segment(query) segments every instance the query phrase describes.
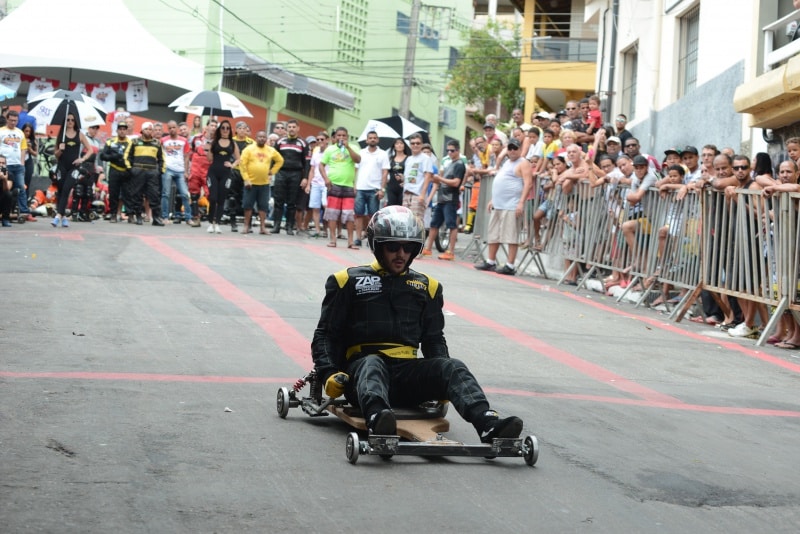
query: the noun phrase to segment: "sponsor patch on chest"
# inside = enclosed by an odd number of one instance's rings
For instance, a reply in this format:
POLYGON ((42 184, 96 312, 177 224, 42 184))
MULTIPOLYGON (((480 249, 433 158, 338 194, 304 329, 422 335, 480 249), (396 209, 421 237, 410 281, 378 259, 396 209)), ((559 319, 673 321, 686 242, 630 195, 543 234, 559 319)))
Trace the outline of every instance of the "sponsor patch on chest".
POLYGON ((355 285, 356 294, 359 295, 367 293, 381 292, 382 286, 381 277, 376 275, 367 275, 365 276, 356 276, 355 279, 356 280, 355 285))

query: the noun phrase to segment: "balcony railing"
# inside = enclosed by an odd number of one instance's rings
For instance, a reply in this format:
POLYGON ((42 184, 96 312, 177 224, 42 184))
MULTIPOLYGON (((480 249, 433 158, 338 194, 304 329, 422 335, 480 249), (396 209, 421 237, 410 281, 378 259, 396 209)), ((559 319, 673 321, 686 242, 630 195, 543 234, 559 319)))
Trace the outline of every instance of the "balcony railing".
POLYGON ((598 44, 596 39, 560 38, 556 38, 544 39, 540 38, 536 40, 531 48, 531 60, 571 62, 595 62, 597 59, 597 50, 598 44))
MULTIPOLYGON (((764 70, 767 71, 771 70, 788 59, 800 53, 800 38, 793 40, 786 34, 786 30, 793 21, 800 25, 800 10, 797 10, 774 22, 768 25, 763 28, 764 36, 764 70)), ((796 35, 800 35, 799 30, 796 35)))

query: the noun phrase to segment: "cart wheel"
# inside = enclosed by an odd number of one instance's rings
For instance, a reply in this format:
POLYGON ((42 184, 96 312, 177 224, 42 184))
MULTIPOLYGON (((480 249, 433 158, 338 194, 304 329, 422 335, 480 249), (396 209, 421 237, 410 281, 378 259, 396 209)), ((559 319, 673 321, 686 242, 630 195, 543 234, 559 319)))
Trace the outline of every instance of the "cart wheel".
POLYGON ((536 437, 532 435, 527 435, 524 440, 524 448, 525 446, 524 459, 528 466, 534 466, 538 460, 539 450, 539 446, 538 441, 536 437))
POLYGON ((346 455, 347 459, 350 463, 354 465, 357 463, 360 453, 360 445, 358 433, 352 432, 348 434, 346 441, 346 455))
POLYGON ((286 418, 288 414, 290 406, 289 390, 285 387, 280 387, 277 392, 276 405, 278 415, 282 418, 286 418))

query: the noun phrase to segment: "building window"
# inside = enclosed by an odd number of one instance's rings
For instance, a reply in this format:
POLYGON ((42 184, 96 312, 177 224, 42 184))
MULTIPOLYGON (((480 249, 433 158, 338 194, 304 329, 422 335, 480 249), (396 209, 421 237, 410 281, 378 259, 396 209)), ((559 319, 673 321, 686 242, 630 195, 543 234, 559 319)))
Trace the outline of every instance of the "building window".
POLYGON ((627 116, 629 121, 635 119, 636 99, 636 93, 638 78, 638 42, 623 53, 623 79, 621 99, 621 112, 627 116))
POLYGON ((680 27, 680 47, 678 67, 678 78, 677 97, 680 98, 684 96, 696 86, 697 82, 698 49, 699 37, 699 23, 700 7, 699 5, 692 9, 685 15, 679 19, 680 27))

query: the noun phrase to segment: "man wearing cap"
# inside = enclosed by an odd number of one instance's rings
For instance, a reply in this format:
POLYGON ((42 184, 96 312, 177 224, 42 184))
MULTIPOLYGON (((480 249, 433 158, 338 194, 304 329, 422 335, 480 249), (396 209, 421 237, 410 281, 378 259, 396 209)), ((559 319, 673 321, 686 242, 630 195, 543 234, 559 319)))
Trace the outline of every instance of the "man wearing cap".
POLYGON ((623 223, 622 231, 629 250, 629 257, 632 261, 631 267, 635 269, 644 267, 643 263, 637 260, 644 259, 645 250, 636 250, 636 232, 640 223, 647 224, 647 192, 649 188, 653 187, 657 180, 656 174, 650 170, 649 160, 644 155, 638 155, 633 158, 633 173, 631 180, 630 189, 626 198, 628 205, 628 220, 623 223))
POLYGON ((673 148, 669 148, 664 151, 664 161, 662 167, 662 177, 666 178, 668 175, 668 169, 674 165, 681 165, 681 153, 677 149, 673 148))
POLYGON ((607 139, 606 144, 606 152, 615 164, 618 157, 622 152, 622 143, 620 138, 616 136, 612 136, 607 139))
MULTIPOLYGON (((502 143, 504 146, 508 141, 508 136, 503 132, 497 129, 498 119, 496 115, 492 114, 488 114, 485 119, 485 123, 490 125, 494 130, 494 134, 502 143)), ((491 139, 487 137, 487 141, 491 144, 491 139)), ((486 124, 483 129, 486 130, 486 124)))
POLYGON ((492 185, 492 199, 487 206, 490 216, 487 240, 488 244, 488 259, 474 266, 477 270, 492 271, 506 275, 514 275, 516 271, 515 261, 523 222, 525 203, 533 182, 531 164, 522 156, 519 142, 513 137, 506 146, 508 157, 494 178, 492 185), (497 269, 496 256, 501 244, 508 245, 507 265, 497 269))
POLYGON ((702 170, 699 164, 699 158, 698 149, 693 146, 686 146, 680 154, 681 161, 688 170, 684 179, 684 183, 687 184, 694 182, 700 179, 702 172, 702 170))
POLYGON ((165 226, 161 216, 161 176, 166 172, 166 167, 161 142, 153 137, 153 124, 149 122, 142 123, 141 137, 133 141, 129 153, 129 158, 131 174, 125 194, 125 205, 131 210, 128 221, 139 225, 143 224, 143 196, 147 199, 153 214, 152 226, 165 226))
POLYGON ((129 152, 132 144, 131 139, 127 137, 128 126, 123 117, 117 125, 117 135, 107 141, 100 155, 100 159, 109 163, 107 182, 108 186, 110 222, 117 223, 121 196, 124 185, 128 179, 130 170, 129 152))

